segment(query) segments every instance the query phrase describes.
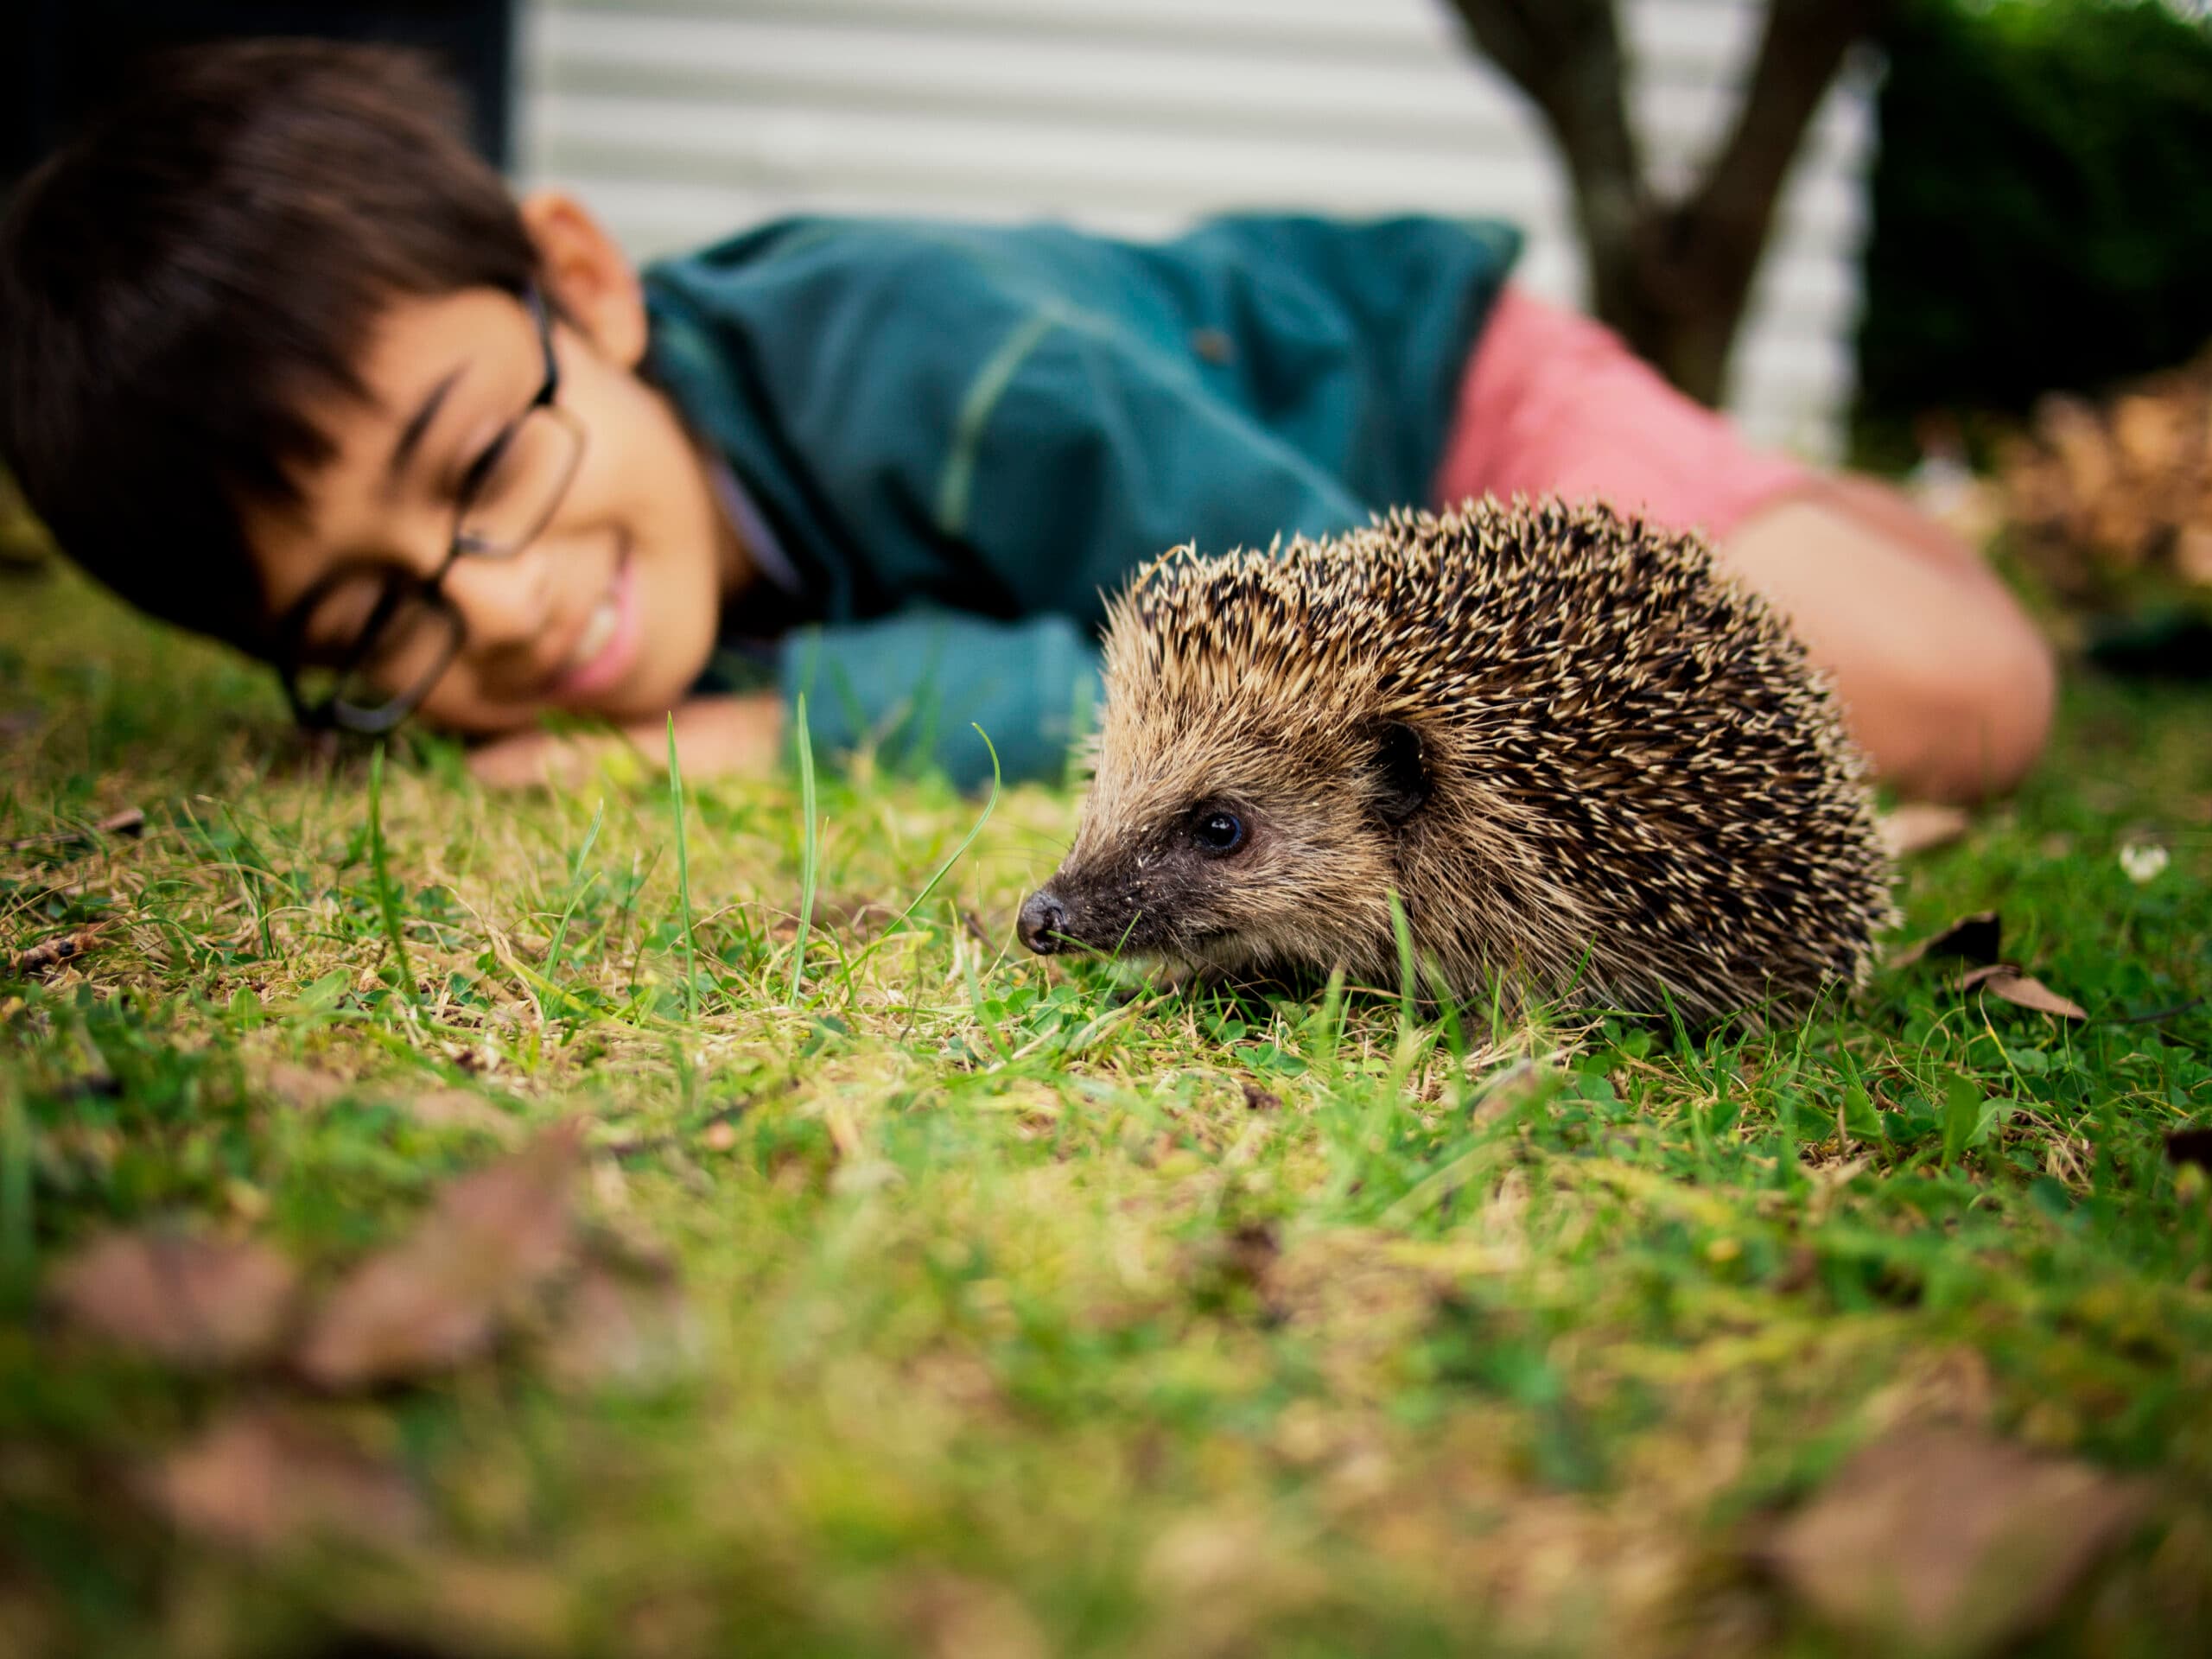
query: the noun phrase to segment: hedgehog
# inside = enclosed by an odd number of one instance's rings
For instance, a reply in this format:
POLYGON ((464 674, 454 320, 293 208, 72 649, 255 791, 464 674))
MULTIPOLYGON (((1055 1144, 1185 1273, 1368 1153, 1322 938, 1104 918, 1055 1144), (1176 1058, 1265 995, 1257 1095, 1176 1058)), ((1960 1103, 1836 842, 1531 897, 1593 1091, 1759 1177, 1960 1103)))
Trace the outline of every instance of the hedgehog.
POLYGON ((1354 982, 1464 999, 1503 995, 1707 1020, 1737 1010, 1802 1008, 1828 988, 1864 982, 1877 931, 1891 923, 1890 861, 1877 834, 1865 760, 1847 734, 1835 696, 1774 608, 1718 569, 1705 542, 1591 505, 1516 499, 1435 513, 1407 510, 1334 538, 1205 557, 1186 545, 1151 564, 1108 607, 1103 712, 1076 840, 1058 870, 1021 906, 1019 937, 1040 955, 1079 950, 1161 963, 1180 980, 1281 982, 1338 970, 1354 982), (1402 988, 1401 916, 1422 982, 1402 988))

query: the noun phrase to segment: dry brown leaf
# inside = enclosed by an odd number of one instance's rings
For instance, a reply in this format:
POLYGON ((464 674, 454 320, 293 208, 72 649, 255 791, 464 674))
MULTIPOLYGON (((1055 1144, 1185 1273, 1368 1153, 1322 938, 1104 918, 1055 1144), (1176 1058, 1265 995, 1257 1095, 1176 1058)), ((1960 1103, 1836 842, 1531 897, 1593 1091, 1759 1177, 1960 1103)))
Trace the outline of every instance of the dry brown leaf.
POLYGON ((1859 1637, 1874 1651, 1973 1655, 2018 1639, 2046 1623, 2088 1569, 2141 1518, 2144 1491, 2078 1460, 2046 1457, 1965 1428, 1918 1426, 1902 1429, 1861 1450, 1756 1553, 1799 1599, 1825 1620, 1859 1637))
POLYGON ((12 976, 24 977, 41 976, 83 955, 113 923, 106 920, 81 925, 66 934, 55 936, 19 951, 10 953, 8 972, 12 976))
POLYGON ((519 1153, 451 1184, 410 1237, 372 1257, 337 1287, 314 1319, 295 1357, 299 1370, 321 1386, 340 1390, 417 1377, 457 1364, 491 1345, 504 1315, 558 1273, 571 1258, 574 1228, 571 1203, 581 1133, 573 1122, 548 1131, 519 1153))
POLYGON ((2001 942, 2002 925, 2000 914, 1994 910, 1965 914, 1936 934, 1902 949, 1891 958, 1890 967, 1902 968, 1924 959, 1959 958, 1979 965, 1995 962, 2001 942))
POLYGON ((925 1659, 1043 1659, 1053 1648, 1016 1597, 1004 1586, 938 1569, 921 1569, 912 1574, 896 1592, 900 1625, 916 1652, 925 1659))
POLYGON ((48 1293, 56 1310, 67 1323, 141 1355, 179 1367, 207 1370, 248 1366, 271 1357, 283 1339, 299 1279, 292 1262, 267 1247, 149 1231, 111 1234, 86 1247, 56 1269, 48 1293))
POLYGON ((1965 995, 1980 988, 2012 1004, 2054 1016, 2075 1020, 2087 1020, 2087 1012, 2077 1003, 2052 991, 2031 976, 2024 976, 2014 964, 1998 963, 1975 968, 1960 976, 1959 989, 1965 995))
POLYGON ((667 1382, 687 1369, 698 1352, 696 1323, 671 1261, 632 1249, 619 1253, 595 1248, 563 1298, 561 1319, 549 1346, 549 1360, 556 1376, 575 1386, 650 1389, 667 1382))
POLYGON ((294 1412, 247 1408, 221 1421, 193 1444, 170 1455, 156 1471, 152 1484, 158 1506, 182 1529, 232 1547, 264 1554, 333 1536, 369 1544, 395 1544, 421 1535, 426 1523, 423 1504, 402 1471, 325 1425, 294 1412))
POLYGON ((1962 837, 1971 823, 1970 815, 1961 807, 1937 803, 1905 803, 1880 817, 1876 829, 1891 857, 1898 858, 1950 843, 1962 837))

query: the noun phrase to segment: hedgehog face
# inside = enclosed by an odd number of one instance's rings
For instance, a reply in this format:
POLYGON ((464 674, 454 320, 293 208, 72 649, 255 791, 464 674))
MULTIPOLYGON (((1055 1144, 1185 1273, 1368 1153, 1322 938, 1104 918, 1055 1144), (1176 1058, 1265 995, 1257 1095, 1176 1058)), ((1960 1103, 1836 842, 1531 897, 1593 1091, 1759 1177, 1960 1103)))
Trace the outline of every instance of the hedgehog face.
POLYGON ((1400 723, 1309 727, 1264 734, 1237 720, 1193 721, 1184 709, 1171 721, 1109 720, 1077 840, 1058 872, 1024 905, 1018 928, 1025 945, 1041 955, 1080 949, 1116 956, 1165 959, 1191 968, 1230 974, 1311 964, 1317 918, 1344 940, 1343 966, 1365 965, 1391 933, 1387 893, 1395 888, 1400 838, 1427 794, 1421 741, 1400 723))

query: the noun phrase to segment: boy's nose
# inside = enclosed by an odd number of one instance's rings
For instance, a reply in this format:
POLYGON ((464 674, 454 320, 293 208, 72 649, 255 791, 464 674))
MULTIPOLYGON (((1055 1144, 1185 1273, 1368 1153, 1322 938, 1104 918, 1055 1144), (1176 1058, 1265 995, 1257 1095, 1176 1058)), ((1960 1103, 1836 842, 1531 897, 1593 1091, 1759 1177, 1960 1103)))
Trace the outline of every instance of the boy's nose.
POLYGON ((444 593, 464 622, 467 652, 473 656, 505 655, 541 644, 550 613, 551 588, 549 561, 541 544, 534 544, 505 559, 463 556, 454 563, 443 583, 444 593))

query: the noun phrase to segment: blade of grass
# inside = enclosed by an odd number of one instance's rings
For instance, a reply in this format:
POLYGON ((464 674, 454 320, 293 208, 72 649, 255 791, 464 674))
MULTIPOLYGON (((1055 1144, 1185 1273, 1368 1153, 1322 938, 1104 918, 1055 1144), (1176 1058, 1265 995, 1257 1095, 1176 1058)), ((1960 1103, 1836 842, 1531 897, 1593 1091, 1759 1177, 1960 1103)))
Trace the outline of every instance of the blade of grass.
POLYGON ((849 1001, 855 995, 852 977, 881 944, 901 932, 916 911, 929 899, 953 868, 974 843, 998 805, 1001 786, 1001 764, 988 736, 979 725, 974 728, 987 746, 993 768, 993 785, 983 808, 963 840, 926 882, 899 917, 848 965, 843 975, 849 1001))
POLYGON ((568 929, 582 898, 597 879, 596 872, 580 883, 578 878, 596 842, 603 823, 605 804, 603 797, 596 804, 594 815, 583 842, 570 864, 570 893, 545 957, 543 976, 550 982, 555 980, 568 929))
POLYGON ((420 993, 404 943, 397 893, 390 875, 387 846, 381 819, 382 785, 386 747, 379 742, 372 754, 369 778, 369 809, 372 874, 383 926, 392 955, 401 991, 410 1005, 419 1007, 420 993))
POLYGON ((11 1086, 0 1090, 0 1287, 11 1294, 29 1290, 36 1255, 32 1130, 19 1092, 11 1086))
POLYGON ((688 851, 683 785, 671 712, 667 718, 668 768, 678 870, 679 895, 685 957, 684 998, 687 1019, 696 1023, 697 1014, 697 993, 696 952, 688 876, 688 851))
POLYGON ((1414 944, 1408 918, 1399 894, 1393 889, 1386 894, 1401 973, 1401 1026, 1400 1039, 1402 1046, 1416 1024, 1417 985, 1414 944))
POLYGON ((798 697, 795 710, 795 739, 800 771, 803 823, 801 904, 797 933, 792 948, 792 964, 787 1001, 796 1005, 801 990, 811 914, 816 897, 819 863, 819 830, 817 820, 816 776, 804 693, 798 697))

